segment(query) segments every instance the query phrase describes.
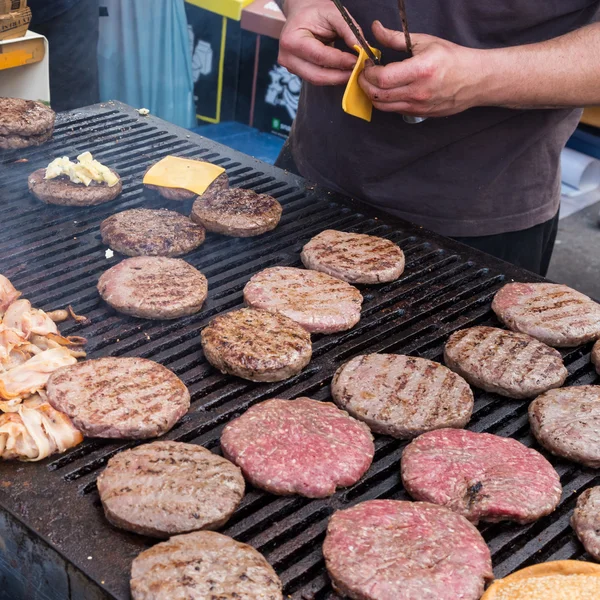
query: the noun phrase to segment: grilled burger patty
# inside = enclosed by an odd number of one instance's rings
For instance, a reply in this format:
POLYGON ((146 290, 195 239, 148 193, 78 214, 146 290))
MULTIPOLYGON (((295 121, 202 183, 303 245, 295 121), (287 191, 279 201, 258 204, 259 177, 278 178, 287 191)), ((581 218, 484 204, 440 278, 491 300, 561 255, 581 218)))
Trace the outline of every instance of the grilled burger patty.
POLYGON ((131 576, 131 593, 134 600, 283 600, 282 585, 276 573, 262 555, 252 547, 215 532, 201 531, 172 537, 169 541, 162 542, 143 552, 133 561, 131 576))
POLYGON ((445 346, 444 359, 447 366, 466 379, 469 383, 486 391, 517 399, 522 399, 534 397, 550 389, 560 387, 564 382, 568 374, 559 352, 525 334, 515 333, 492 327, 478 326, 458 331, 451 336, 445 346))
POLYGON ((275 198, 265 194, 258 194, 251 190, 231 188, 224 190, 209 190, 197 198, 194 203, 190 217, 193 221, 202 225, 209 231, 235 237, 250 237, 260 235, 273 229, 278 225, 282 212, 282 208, 275 198))
POLYGON ((225 455, 242 469, 245 477, 255 486, 275 494, 288 495, 297 494, 311 498, 320 498, 332 495, 338 487, 347 487, 357 482, 370 467, 374 454, 373 439, 368 427, 337 408, 334 404, 316 401, 308 398, 299 398, 295 400, 272 399, 257 404, 226 426, 221 437, 221 446, 225 455))
MULTIPOLYGON (((156 191, 165 199, 177 201, 184 201, 194 199, 197 195, 195 192, 180 188, 170 188, 149 184, 145 184, 146 188, 156 191)), ((229 189, 229 180, 226 173, 221 173, 210 185, 205 193, 220 192, 229 189)))
MULTIPOLYGON (((111 188, 105 183, 92 182, 89 186, 79 183, 74 183, 64 175, 50 180, 45 179, 46 169, 42 168, 35 171, 29 176, 28 185, 31 193, 44 203, 68 206, 93 206, 111 201, 118 197, 122 191, 122 183, 120 177, 118 183, 111 188)), ((116 176, 118 174, 111 170, 116 176)))
POLYGON ((188 253, 199 247, 205 241, 205 231, 203 227, 195 224, 188 218, 175 211, 163 209, 156 210, 144 209, 132 209, 110 216, 101 223, 100 230, 103 242, 118 252, 130 256, 160 256, 173 257, 188 253))
POLYGON ((13 98, 0 97, 0 139, 4 137, 18 136, 22 138, 33 138, 44 135, 51 134, 55 123, 55 114, 53 110, 40 102, 13 98))
POLYGON ((541 445, 554 454, 593 468, 600 468, 600 386, 575 386, 551 390, 536 398, 529 406, 529 419, 532 431, 541 445))
POLYGON ((285 380, 298 374, 309 363, 312 353, 310 334, 294 321, 283 315, 256 309, 247 308, 216 316, 202 332, 201 339, 206 359, 221 372, 238 376, 253 381, 271 382, 285 380))
POLYGON ((525 446, 516 440, 485 433, 477 433, 466 430, 442 429, 423 434, 411 442, 403 451, 401 465, 402 480, 406 489, 414 499, 440 504, 462 515, 475 524, 481 521, 496 522, 510 520, 523 524, 534 521, 552 512, 559 503, 562 491, 559 476, 550 463, 538 452, 525 446))
POLYGON ((208 286, 205 276, 191 265, 180 259, 173 258, 140 256, 126 259, 106 271, 99 279, 98 290, 103 299, 116 310, 125 314, 148 319, 173 319, 197 313, 201 308, 207 296, 208 286))
POLYGON ((450 427, 462 428, 469 422, 473 408, 473 393, 465 380, 442 365, 426 359, 390 354, 371 354, 356 357, 338 369, 332 381, 331 390, 333 398, 338 405, 352 415, 368 424, 372 431, 402 439, 408 439, 429 430, 450 427))
POLYGON ((367 235, 331 230, 325 230, 310 240, 304 247, 301 254, 302 262, 307 268, 323 272, 351 283, 373 284, 394 281, 402 275, 405 265, 405 259, 403 251, 391 241, 383 238, 367 235))
POLYGON ((600 341, 599 341, 594 344, 591 355, 591 359, 594 365, 599 375, 600 373, 600 341))
POLYGON ((478 600, 483 592, 486 581, 493 579, 490 551, 478 530, 464 518, 443 507, 426 503, 389 500, 370 500, 345 510, 337 511, 330 519, 323 548, 326 566, 335 590, 342 596, 363 600, 478 600))
POLYGON ((37 135, 30 136, 10 135, 0 135, 0 149, 5 150, 9 150, 20 149, 40 145, 51 139, 54 131, 52 129, 44 133, 37 135))
POLYGON ((560 347, 577 346, 600 338, 600 305, 588 297, 564 285, 548 283, 511 283, 504 286, 496 295, 493 301, 492 308, 502 322, 513 331, 526 333, 551 346, 560 347))
POLYGON ((78 430, 88 437, 142 439, 160 436, 170 430, 179 419, 188 411, 190 404, 190 395, 185 385, 173 372, 159 364, 143 358, 117 358, 109 357, 84 361, 55 371, 48 380, 46 391, 50 404, 56 409, 68 415, 78 430))
POLYGON ((363 299, 361 293, 355 288, 344 281, 316 271, 287 267, 272 267, 264 270, 252 277, 244 289, 244 300, 248 306, 282 314, 297 322, 309 332, 328 334, 349 329, 358 323, 363 299))
POLYGON ((121 452, 112 458, 96 483, 107 519, 115 526, 144 535, 163 538, 200 529, 217 529, 227 522, 244 496, 245 483, 240 469, 227 460, 198 445, 167 441, 157 441, 121 452))
POLYGON ((579 496, 574 513, 571 519, 571 524, 586 550, 596 561, 600 561, 600 487, 594 487, 586 490, 579 496))

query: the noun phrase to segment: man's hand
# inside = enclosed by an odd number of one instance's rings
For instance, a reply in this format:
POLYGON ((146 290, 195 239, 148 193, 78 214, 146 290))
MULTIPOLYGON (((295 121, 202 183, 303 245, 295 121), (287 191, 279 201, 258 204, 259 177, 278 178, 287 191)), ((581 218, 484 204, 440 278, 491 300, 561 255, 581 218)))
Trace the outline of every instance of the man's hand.
MULTIPOLYGON (((479 82, 481 51, 464 47, 433 36, 422 34, 411 35, 413 45, 413 57, 403 61, 382 66, 371 65, 366 67, 359 80, 359 84, 371 99, 378 110, 416 116, 439 117, 455 114, 478 104, 479 82)), ((376 21, 373 25, 373 32, 380 45, 400 51, 406 51, 405 37, 403 33, 385 28, 380 22, 376 21)))
POLYGON ((280 38, 279 63, 293 73, 314 85, 346 85, 357 59, 356 55, 333 48, 330 44, 341 37, 350 48, 357 43, 350 29, 333 3, 329 0, 286 0, 285 9, 287 20, 280 38))

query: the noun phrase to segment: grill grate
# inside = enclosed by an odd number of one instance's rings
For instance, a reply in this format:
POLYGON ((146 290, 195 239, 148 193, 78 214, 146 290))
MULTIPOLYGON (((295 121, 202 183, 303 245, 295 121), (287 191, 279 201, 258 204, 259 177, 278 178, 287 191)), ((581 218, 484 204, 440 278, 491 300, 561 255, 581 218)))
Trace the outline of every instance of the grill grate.
MULTIPOLYGON (((201 444, 217 452, 223 425, 255 403, 273 396, 288 398, 304 395, 328 401, 330 379, 339 364, 360 353, 381 351, 407 353, 441 361, 444 340, 457 329, 477 324, 498 324, 489 308, 493 295, 506 279, 535 280, 534 276, 454 243, 326 192, 260 162, 117 103, 110 103, 60 115, 53 142, 36 149, 0 154, 0 185, 3 208, 0 241, 2 270, 35 306, 51 311, 72 304, 77 313, 91 317, 89 326, 67 324, 62 331, 89 337, 89 356, 140 356, 156 360, 179 374, 192 393, 192 410, 165 438, 201 444), (204 246, 185 258, 209 278, 209 296, 202 313, 172 322, 151 322, 120 316, 101 301, 94 287, 100 274, 122 258, 106 259, 99 233, 99 221, 120 209, 165 206, 188 214, 192 203, 171 203, 143 190, 140 178, 148 166, 168 154, 207 159, 226 168, 233 184, 276 196, 285 208, 279 228, 257 239, 228 239, 210 234, 204 246), (241 306, 243 286, 255 272, 272 265, 300 266, 299 251, 306 240, 326 228, 376 234, 398 242, 406 252, 407 270, 398 282, 362 289, 365 298, 362 321, 351 331, 329 336, 314 336, 314 360, 300 375, 282 383, 256 384, 216 373, 203 359, 198 332, 215 314, 241 306), (121 173, 125 191, 117 201, 87 210, 46 206, 27 195, 26 176, 60 154, 74 156, 86 150, 121 173)), ((38 465, 2 464, 0 478, 0 506, 45 540, 89 579, 100 597, 128 599, 130 561, 153 541, 114 529, 105 522, 94 481, 109 457, 135 443, 87 440, 77 448, 38 465)), ((285 594, 296 600, 322 600, 335 598, 326 576, 321 551, 328 517, 337 509, 371 498, 407 499, 399 477, 399 460, 405 443, 378 436, 374 464, 361 482, 324 500, 272 496, 251 488, 223 532, 260 549, 282 577, 285 594)), ((531 525, 492 524, 480 528, 492 551, 496 576, 503 576, 517 568, 545 560, 587 557, 568 525, 577 493, 600 481, 593 471, 551 457, 561 477, 565 492, 557 512, 531 525)), ((514 437, 528 445, 534 444, 527 423, 527 404, 476 391, 475 411, 469 429, 514 437)), ((562 351, 570 373, 569 384, 593 383, 597 378, 589 362, 590 347, 562 351)))

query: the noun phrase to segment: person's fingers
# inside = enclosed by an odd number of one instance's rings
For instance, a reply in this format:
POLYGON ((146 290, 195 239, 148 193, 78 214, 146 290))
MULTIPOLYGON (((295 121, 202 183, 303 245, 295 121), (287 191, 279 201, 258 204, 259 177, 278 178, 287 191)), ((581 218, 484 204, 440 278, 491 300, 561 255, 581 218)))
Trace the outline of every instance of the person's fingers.
MULTIPOLYGON (((349 48, 353 49, 355 45, 360 45, 358 40, 350 28, 341 15, 337 10, 329 16, 329 18, 331 25, 339 37, 341 37, 349 48)), ((364 39, 364 34, 361 28, 353 17, 351 17, 364 39)))
POLYGON ((398 51, 407 51, 406 43, 404 33, 401 31, 395 31, 384 27, 380 21, 376 20, 372 26, 373 33, 378 43, 388 48, 398 51))
POLYGON ((369 83, 372 88, 377 88, 381 90, 389 90, 411 84, 419 78, 419 68, 416 59, 409 59, 404 61, 390 64, 385 66, 378 66, 374 65, 366 67, 363 72, 364 80, 369 83))
POLYGON ((345 70, 324 68, 290 54, 285 57, 285 61, 280 59, 280 64, 285 67, 291 72, 297 75, 302 79, 315 85, 324 86, 346 85, 351 75, 351 71, 345 70))
POLYGON ((280 63, 289 68, 285 62, 291 57, 295 57, 312 63, 317 66, 333 69, 350 70, 354 68, 357 59, 356 56, 327 45, 316 39, 312 33, 307 30, 299 30, 282 38, 280 45, 280 59, 284 62, 280 63))

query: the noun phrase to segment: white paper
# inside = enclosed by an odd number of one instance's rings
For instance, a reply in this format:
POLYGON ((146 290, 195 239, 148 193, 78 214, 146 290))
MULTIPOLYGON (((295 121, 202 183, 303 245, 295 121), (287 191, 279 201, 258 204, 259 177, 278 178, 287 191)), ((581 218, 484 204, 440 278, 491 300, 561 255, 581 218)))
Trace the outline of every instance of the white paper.
POLYGON ((561 154, 561 198, 560 219, 564 218, 589 206, 600 200, 600 161, 592 157, 569 148, 565 148, 561 154))

